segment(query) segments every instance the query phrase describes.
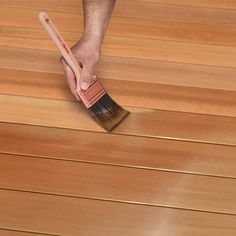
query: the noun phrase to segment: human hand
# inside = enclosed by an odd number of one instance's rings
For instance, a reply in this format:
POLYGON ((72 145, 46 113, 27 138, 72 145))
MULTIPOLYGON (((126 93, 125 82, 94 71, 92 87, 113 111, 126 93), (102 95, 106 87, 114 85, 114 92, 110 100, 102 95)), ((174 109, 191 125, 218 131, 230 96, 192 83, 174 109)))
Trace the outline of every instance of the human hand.
MULTIPOLYGON (((82 65, 80 77, 80 87, 83 89, 87 89, 92 82, 93 77, 94 78, 93 74, 94 68, 97 62, 99 61, 101 53, 101 42, 96 37, 92 37, 86 38, 84 35, 71 49, 71 50, 75 57, 78 62, 79 65, 82 65)), ((74 73, 66 62, 62 56, 60 60, 64 70, 65 78, 70 89, 72 93, 76 98, 76 99, 80 101, 80 99, 77 93, 76 92, 76 86, 77 88, 76 79, 74 73)))

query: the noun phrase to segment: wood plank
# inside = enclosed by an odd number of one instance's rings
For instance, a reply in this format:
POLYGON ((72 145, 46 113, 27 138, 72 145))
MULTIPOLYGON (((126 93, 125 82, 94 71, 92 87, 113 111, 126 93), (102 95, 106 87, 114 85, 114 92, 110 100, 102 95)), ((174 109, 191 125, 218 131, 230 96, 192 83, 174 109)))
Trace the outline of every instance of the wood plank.
MULTIPOLYGON (((117 35, 124 35, 132 37, 140 37, 140 30, 141 28, 145 37, 143 38, 154 38, 157 33, 156 25, 157 25, 156 21, 149 19, 144 19, 130 18, 127 22, 127 18, 112 17, 110 25, 106 34, 117 35)), ((26 32, 30 28, 38 29, 42 29, 42 26, 38 20, 37 16, 40 10, 35 10, 33 14, 30 12, 33 10, 21 9, 16 9, 11 8, 7 9, 11 12, 11 11, 19 17, 18 23, 10 17, 8 21, 2 20, 2 22, 0 18, 0 23, 1 27, 7 26, 14 27, 24 27, 26 32), (28 15, 27 19, 23 18, 22 15, 26 10, 28 15), (31 23, 26 20, 30 19, 31 23)), ((77 32, 82 32, 83 28, 83 19, 81 14, 77 15, 76 24, 77 25, 71 24, 71 20, 74 22, 74 19, 67 19, 68 14, 64 13, 64 17, 62 22, 59 22, 60 16, 57 19, 53 14, 53 18, 57 25, 57 28, 62 32, 67 31, 76 33, 77 32)), ((5 9, 0 7, 0 12, 5 9)), ((54 13, 50 12, 50 16, 54 13)), ((3 31, 3 29, 0 30, 3 31)))
MULTIPOLYGON (((144 0, 138 1, 125 0, 119 1, 116 5, 113 13, 113 17, 137 18, 142 19, 150 19, 166 21, 185 22, 193 23, 212 24, 225 24, 234 25, 236 19, 235 12, 233 11, 216 8, 203 8, 195 7, 187 6, 179 4, 174 5, 166 4, 166 0, 163 5, 163 0, 154 1, 146 0, 149 2, 147 4, 144 0)), ((36 2, 32 2, 28 0, 14 0, 10 2, 6 3, 6 0, 2 0, 0 6, 5 9, 5 11, 11 12, 17 10, 18 7, 20 11, 31 11, 32 13, 43 9, 51 14, 66 14, 67 12, 71 13, 68 15, 82 15, 82 8, 81 3, 74 0, 71 0, 66 3, 61 3, 54 0, 49 3, 45 0, 41 0, 36 2)), ((209 2, 204 4, 210 4, 209 2)), ((175 0, 169 0, 172 1, 177 1, 175 0)), ((235 5, 234 3, 230 5, 235 5)))
MULTIPOLYGON (((95 74, 102 78, 106 78, 120 80, 145 82, 175 85, 182 86, 188 86, 202 88, 210 88, 224 90, 236 91, 236 85, 235 81, 236 73, 236 68, 230 68, 206 66, 177 63, 164 62, 148 60, 135 59, 103 56, 100 62, 95 69, 95 74)), ((40 54, 38 50, 21 49, 19 48, 8 48, 0 47, 2 57, 0 57, 0 62, 1 68, 21 70, 37 72, 42 72, 59 74, 63 74, 62 68, 58 60, 59 54, 55 52, 40 50, 40 54)))
MULTIPOLYGON (((182 41, 224 45, 227 46, 235 46, 235 35, 236 33, 235 26, 231 25, 225 26, 221 24, 208 24, 208 22, 204 22, 204 24, 197 23, 169 21, 158 20, 156 13, 160 6, 158 5, 148 3, 128 1, 118 2, 113 15, 111 25, 107 34, 117 35, 121 36, 122 35, 144 38, 143 37, 149 38, 173 40, 182 41), (139 14, 130 12, 133 8, 135 11, 139 10, 139 14), (140 15, 143 17, 144 23, 139 19, 140 15), (129 9, 129 14, 123 15, 127 11, 125 9, 129 9), (130 18, 133 14, 136 17, 130 18), (142 30, 142 34, 140 35, 140 30, 142 30), (128 4, 133 6, 126 6, 128 4), (152 19, 149 19, 151 15, 152 19), (152 21, 155 20, 155 23, 152 21)), ((17 4, 13 1, 9 2, 10 1, 1 1, 1 6, 14 6, 15 3, 20 8, 28 8, 50 10, 65 12, 72 12, 81 14, 81 2, 75 1, 67 1, 65 2, 61 1, 56 3, 53 1, 48 2, 46 1, 33 1, 17 0, 17 4)), ((1 26, 1 36, 6 31, 5 26, 1 26)), ((17 27, 13 27, 13 33, 19 34, 17 27)), ((81 32, 82 28, 78 26, 74 32, 81 32)), ((27 32, 28 28, 24 28, 25 32, 27 32)))
MULTIPOLYGON (((229 25, 226 28, 224 25, 220 24, 211 25, 207 24, 198 24, 178 22, 167 22, 163 21, 149 22, 139 22, 139 20, 135 18, 131 18, 131 21, 124 18, 112 18, 112 23, 106 35, 105 40, 111 36, 125 36, 125 38, 131 37, 142 38, 158 39, 194 43, 211 44, 227 46, 235 46, 236 31, 235 26, 229 25), (142 35, 139 34, 142 29, 142 35)), ((18 40, 18 44, 23 41, 27 37, 31 37, 31 39, 34 35, 38 36, 32 40, 37 41, 40 45, 45 44, 44 39, 48 39, 46 34, 41 27, 40 29, 36 28, 27 28, 25 24, 20 25, 22 26, 6 25, 1 25, 1 38, 2 44, 5 40, 7 43, 7 37, 13 37, 18 40), (36 38, 40 37, 39 39, 36 38)), ((62 31, 63 36, 68 39, 73 41, 72 43, 76 42, 79 38, 82 31, 82 27, 79 27, 67 33, 68 29, 64 29, 67 31, 62 31)))
MULTIPOLYGON (((236 145, 236 125, 235 118, 230 117, 201 115, 197 114, 155 110, 140 108, 126 107, 131 113, 128 118, 123 121, 112 133, 140 136, 169 138, 172 139, 194 141, 208 143, 213 143, 229 145, 236 145)), ((28 124, 53 127, 57 127, 83 130, 104 132, 104 130, 95 123, 81 103, 68 101, 57 100, 36 98, 8 95, 0 95, 0 108, 2 112, 0 117, 0 121, 28 124)))
POLYGON ((19 154, 45 157, 84 162, 105 164, 157 170, 173 171, 177 172, 219 176, 232 178, 236 178, 236 160, 235 155, 236 151, 236 147, 178 141, 121 135, 98 133, 63 129, 33 126, 18 124, 4 123, 0 123, 0 152, 5 153, 19 154), (95 146, 97 152, 91 152, 95 146))
MULTIPOLYGON (((0 159, 3 163, 5 178, 9 173, 10 178, 3 182, 5 188, 12 187, 36 191, 51 191, 51 194, 4 190, 0 191, 0 202, 5 206, 0 206, 0 227, 39 232, 46 235, 138 235, 157 234, 162 231, 167 235, 235 235, 235 208, 233 204, 235 193, 235 148, 236 133, 235 118, 222 116, 224 110, 230 117, 235 108, 235 101, 232 95, 236 85, 234 73, 235 25, 235 11, 184 6, 128 1, 121 1, 121 8, 116 9, 104 45, 104 55, 98 71, 106 71, 108 76, 102 78, 104 85, 109 84, 117 99, 127 106, 136 106, 135 98, 151 88, 156 99, 152 100, 150 108, 144 103, 151 100, 151 96, 139 97, 140 105, 147 109, 127 107, 131 112, 131 117, 112 134, 103 133, 84 113, 77 116, 76 112, 84 112, 68 93, 68 99, 55 100, 60 89, 60 83, 50 94, 48 81, 45 85, 41 79, 53 75, 50 81, 53 88, 56 81, 61 79, 62 72, 57 61, 50 62, 58 57, 43 34, 36 22, 37 16, 29 13, 30 24, 22 15, 23 11, 37 12, 42 9, 42 5, 32 10, 38 4, 44 4, 46 0, 40 0, 35 5, 24 0, 26 5, 8 7, 10 17, 4 9, 2 18, 16 17, 8 23, 3 19, 1 24, 0 46, 16 51, 4 62, 0 82, 4 82, 6 91, 11 87, 18 96, 0 95, 0 122, 18 122, 22 124, 2 123, 5 130, 0 136, 0 150, 11 153, 19 152, 18 156, 2 154, 0 159), (25 97, 25 90, 12 84, 25 75, 29 75, 25 79, 27 89, 35 88, 35 81, 45 87, 46 99, 38 92, 38 98, 25 97), (134 202, 131 204, 107 201, 109 198, 120 201, 129 201, 133 199, 145 204, 149 201, 155 205, 175 207, 192 207, 195 211, 164 207, 139 205, 134 202), (167 109, 185 109, 189 112, 215 110, 219 116, 215 116, 157 110, 151 108, 162 108, 167 109), (52 193, 69 194, 78 196, 107 198, 105 201, 54 195, 52 193), (181 73, 194 76, 194 81, 187 82, 191 77, 172 80, 176 70, 181 73), (120 93, 119 87, 132 85, 135 89, 120 93), (26 157, 22 156, 23 151, 35 156, 42 154, 46 158, 26 157), (34 59, 18 53, 26 51, 35 53, 34 59), (205 82, 201 72, 196 75, 196 71, 201 71, 207 77, 218 75, 205 82), (173 104, 173 94, 179 99, 181 94, 183 100, 173 104), (202 92, 199 106, 204 106, 197 109, 198 92, 202 92), (88 153, 95 144, 99 153, 88 153), (140 67, 141 74, 136 79, 136 67, 140 67), (14 80, 8 80, 9 76, 19 72, 14 80), (139 37, 138 32, 144 27, 144 36, 139 37), (141 184, 142 194, 133 195, 140 190, 137 182, 141 184), (38 182, 37 170, 42 170, 41 177, 38 182), (162 94, 167 97, 161 101, 157 101, 162 94), (41 62, 42 56, 49 55, 45 61, 41 62), (186 102, 192 92, 193 100, 186 102), (118 66, 113 72, 114 66, 124 65, 123 70, 118 66), (132 152, 131 158, 124 155, 128 152, 132 152), (177 188, 166 186, 166 181, 177 188), (125 72, 124 68, 132 68, 132 71, 125 72), (220 90, 210 90, 214 85, 220 90), (52 150, 40 150, 52 146, 52 150), (166 171, 160 171, 161 167, 167 167, 166 171), (55 131, 62 135, 54 137, 55 131), (16 67, 12 74, 7 72, 16 67), (206 209, 217 213, 204 212, 206 209), (136 51, 142 47, 143 53, 136 51), (165 82, 165 77, 170 77, 169 81, 165 82), (159 180, 161 184, 153 188, 159 180), (200 90, 193 87, 196 83, 200 90), (163 69, 159 75, 159 66, 163 69), (45 138, 50 132, 51 138, 45 138), (36 73, 36 80, 31 80, 36 73), (161 29, 157 32, 159 22, 161 29), (144 61, 145 70, 141 66, 144 61), (151 77, 146 81, 147 74, 151 77), (155 171, 150 169, 153 164, 155 171), (10 42, 15 37, 15 43, 10 42), (223 73, 217 74, 217 69, 223 73), (171 173, 175 171, 186 173, 171 173), (202 176, 215 175, 219 177, 202 176), (35 127, 39 132, 35 134, 35 127), (218 44, 212 46, 205 44, 218 44), (49 61, 48 65, 41 67, 49 61), (73 132, 74 138, 70 139, 73 132), (214 103, 218 104, 216 109, 214 103), (42 48, 46 49, 41 53, 42 48), (48 140, 52 141, 44 144, 48 140)), ((65 16, 61 21, 65 26, 71 24, 71 19, 78 20, 78 25, 65 29, 70 45, 79 37, 75 34, 82 25, 81 12, 58 11, 59 7, 50 11, 58 17, 65 16)), ((75 0, 69 0, 66 4, 70 10, 70 2, 75 0)))
POLYGON ((193 210, 215 212, 227 214, 236 214, 235 195, 236 197, 236 180, 216 177, 189 175, 178 173, 130 168, 93 164, 44 159, 13 155, 8 155, 0 154, 0 171, 1 175, 0 182, 0 187, 27 191, 40 192, 90 198, 110 200, 125 202, 159 206, 165 206, 175 208, 180 208, 193 210))
MULTIPOLYGON (((199 44, 169 41, 139 38, 129 38, 121 36, 115 36, 107 35, 104 41, 103 47, 102 49, 103 55, 110 56, 128 57, 152 60, 158 60, 174 62, 209 65, 216 66, 235 67, 236 49, 235 47, 212 45, 199 44)), ((29 49, 57 50, 49 38, 44 39, 46 33, 42 30, 39 32, 30 31, 29 35, 22 29, 20 33, 22 35, 16 35, 16 33, 7 32, 7 36, 1 37, 0 46, 27 48, 29 49), (14 36, 14 41, 10 40, 14 36), (40 36, 42 33, 43 37, 40 36)), ((68 41, 71 46, 81 37, 76 34, 65 34, 64 36, 66 41, 68 41)), ((236 34, 234 38, 236 40, 236 34)))
POLYGON ((148 4, 152 3, 171 4, 189 6, 209 8, 218 8, 222 9, 235 10, 236 8, 236 2, 231 0, 223 0, 225 1, 219 0, 210 1, 200 0, 137 0, 140 2, 148 4))
MULTIPOLYGON (((164 85, 155 83, 119 80, 115 80, 107 78, 101 78, 102 83, 114 99, 121 105, 159 109, 166 110, 190 112, 196 113, 218 115, 231 116, 236 117, 236 112, 236 92, 232 91, 219 90, 198 88, 183 86, 164 85)), ((9 69, 0 69, 1 76, 0 83, 0 93, 7 94, 57 99, 66 100, 75 100, 67 85, 66 81, 62 75, 51 73, 43 73, 26 71, 9 69)))
POLYGON ((0 190, 1 204, 0 208, 2 213, 0 216, 0 226, 9 228, 14 227, 26 230, 36 230, 42 232, 55 234, 92 236, 107 235, 123 236, 124 235, 146 236, 161 231, 166 233, 166 235, 184 236, 191 235, 195 236, 200 235, 224 235, 233 236, 236 231, 236 216, 217 214, 172 209, 155 207, 139 206, 131 204, 125 204, 84 199, 70 198, 61 196, 57 196, 0 190), (36 218, 38 220, 31 220, 36 218))
MULTIPOLYGON (((18 230, 10 229, 0 229, 0 235, 3 236, 41 236, 39 235, 44 236, 48 236, 50 235, 49 234, 40 233, 36 232, 32 233, 34 232, 23 232, 18 230)), ((50 234, 52 236, 54 235, 50 234)))

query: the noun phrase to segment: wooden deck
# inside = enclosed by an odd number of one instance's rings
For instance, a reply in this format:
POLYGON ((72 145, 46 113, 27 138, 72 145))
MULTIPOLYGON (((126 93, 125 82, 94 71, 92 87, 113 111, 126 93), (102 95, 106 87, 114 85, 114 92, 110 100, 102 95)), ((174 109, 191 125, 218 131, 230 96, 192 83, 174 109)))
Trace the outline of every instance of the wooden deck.
POLYGON ((84 236, 236 236, 236 2, 228 0, 223 1, 171 0, 118 0, 103 46, 101 62, 97 65, 96 73, 113 98, 132 113, 114 132, 107 133, 94 123, 82 105, 75 100, 68 88, 58 59, 59 55, 38 20, 37 15, 40 10, 47 11, 71 46, 81 35, 83 22, 81 0, 40 0, 36 1, 22 0, 0 0, 0 7, 0 210, 0 236, 35 236, 39 235, 84 236))

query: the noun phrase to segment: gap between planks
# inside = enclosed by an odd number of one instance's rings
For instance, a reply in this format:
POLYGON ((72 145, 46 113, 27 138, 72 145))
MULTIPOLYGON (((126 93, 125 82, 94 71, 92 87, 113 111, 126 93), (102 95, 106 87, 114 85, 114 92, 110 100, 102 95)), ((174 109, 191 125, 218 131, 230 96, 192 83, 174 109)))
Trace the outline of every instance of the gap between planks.
MULTIPOLYGON (((236 91, 236 85, 235 80, 236 72, 236 68, 219 67, 203 65, 198 65, 179 63, 173 63, 169 62, 126 58, 119 57, 103 56, 95 69, 95 72, 98 76, 112 79, 121 80, 163 84, 202 88, 209 88, 223 90, 236 91), (223 77, 225 81, 221 81, 223 77)), ((17 48, 8 48, 0 47, 3 56, 0 59, 1 69, 7 69, 22 70, 32 72, 63 74, 62 68, 59 62, 59 54, 55 52, 42 50, 36 50, 17 48)))
MULTIPOLYGON (((152 26, 143 29, 144 33, 140 36, 138 33, 138 26, 131 31, 131 22, 123 27, 124 22, 114 22, 114 24, 107 33, 105 37, 105 41, 103 47, 107 48, 114 40, 117 36, 123 38, 130 38, 130 40, 143 41, 143 43, 155 40, 161 40, 169 42, 190 43, 217 46, 233 47, 236 45, 235 40, 236 31, 234 26, 228 26, 227 28, 221 25, 207 25, 184 23, 169 22, 157 21, 158 27, 155 29, 151 28, 152 26)), ((1 42, 6 44, 11 45, 9 41, 7 42, 7 38, 11 37, 15 37, 15 42, 18 46, 23 43, 23 40, 32 40, 32 43, 37 43, 46 48, 53 44, 49 44, 48 37, 44 30, 40 28, 30 27, 22 24, 18 26, 1 24, 1 42)), ((82 31, 78 29, 70 31, 67 29, 60 31, 68 43, 75 43, 80 38, 82 31)), ((27 46, 26 42, 24 46, 27 46)), ((117 46, 119 45, 116 41, 117 46)))
MULTIPOLYGON (((168 110, 204 114, 236 117, 236 107, 233 105, 236 104, 236 92, 226 90, 201 88, 175 85, 167 85, 155 83, 111 79, 109 78, 100 78, 102 83, 114 100, 118 102, 118 104, 132 107, 147 108, 162 110, 168 110)), ((9 69, 0 69, 1 76, 0 83, 0 93, 3 94, 23 96, 45 98, 75 101, 74 97, 71 93, 65 80, 61 74, 37 72, 9 69)))
MULTIPOLYGON (((120 17, 144 19, 155 19, 162 18, 170 20, 173 20, 172 14, 175 16, 174 20, 178 20, 179 17, 184 21, 189 21, 193 20, 198 21, 204 20, 207 15, 210 16, 210 21, 212 16, 217 13, 223 15, 223 20, 227 19, 228 15, 233 14, 236 8, 235 4, 231 3, 229 8, 207 7, 212 3, 200 3, 192 5, 190 1, 181 1, 186 3, 184 4, 175 4, 181 2, 176 0, 167 2, 166 0, 160 0, 154 1, 150 0, 146 1, 136 1, 125 0, 117 2, 113 12, 113 17, 120 17), (186 15, 186 11, 191 13, 186 15), (198 6, 202 4, 204 7, 198 6), (167 14, 163 14, 164 11, 167 14), (140 12, 141 8, 143 10, 140 12)), ((66 13, 83 14, 82 5, 81 1, 74 1, 70 0, 65 3, 61 2, 53 1, 39 1, 35 2, 22 0, 15 0, 11 1, 11 5, 7 0, 2 0, 0 6, 7 8, 13 8, 18 7, 18 8, 34 10, 37 9, 42 9, 45 11, 49 11, 61 13, 66 13)), ((215 6, 219 5, 218 2, 215 6)))
POLYGON ((6 191, 20 193, 24 194, 25 193, 34 194, 44 196, 49 196, 53 197, 54 196, 56 197, 69 198, 77 200, 82 200, 95 201, 107 203, 120 204, 128 205, 136 207, 145 206, 143 207, 161 208, 173 210, 187 211, 190 212, 202 213, 218 215, 235 217, 236 219, 236 214, 230 213, 221 212, 215 211, 217 212, 205 210, 198 210, 189 208, 175 207, 170 206, 166 205, 150 204, 143 203, 132 201, 127 201, 111 199, 81 196, 72 195, 56 193, 49 192, 35 191, 21 189, 9 188, 0 187, 0 194, 2 190, 3 191, 6 191))
POLYGON ((86 235, 93 236, 104 235, 104 231, 109 235, 125 235, 134 235, 145 236, 154 232, 153 230, 161 227, 164 218, 166 227, 177 236, 188 235, 211 235, 209 234, 217 235, 222 232, 226 235, 233 235, 235 231, 236 220, 236 216, 200 212, 184 210, 128 204, 123 203, 73 198, 51 195, 2 190, 0 190, 2 201, 1 211, 5 214, 3 219, 0 215, 2 227, 10 228, 13 226, 12 219, 14 222, 14 227, 20 228, 26 230, 31 230, 56 234, 77 235, 86 235), (38 220, 33 222, 31 225, 27 224, 27 219, 33 219, 37 216, 38 220), (97 232, 93 231, 96 226, 97 232), (10 203, 14 201, 14 206, 10 203), (41 210, 39 212, 39 206, 41 206, 41 210))
POLYGON ((22 191, 27 191, 38 192, 83 198, 96 199, 142 205, 166 207, 180 209, 192 210, 224 214, 236 215, 236 208, 233 200, 236 193, 236 183, 235 179, 206 176, 193 175, 178 173, 152 170, 121 167, 105 165, 99 165, 92 163, 88 163, 70 162, 61 160, 37 158, 27 156, 11 155, 1 154, 0 165, 1 172, 0 185, 1 189, 16 189, 22 191), (215 201, 211 201, 214 197, 215 201))
POLYGON ((97 163, 132 167, 157 170, 159 169, 177 172, 191 173, 203 175, 222 176, 231 178, 235 178, 235 172, 236 160, 232 154, 236 152, 236 148, 231 146, 206 144, 191 142, 168 140, 168 139, 136 137, 127 135, 111 134, 86 131, 71 130, 63 128, 43 127, 21 124, 15 124, 0 122, 0 128, 2 135, 0 138, 0 151, 5 153, 20 154, 32 156, 42 156, 46 158, 54 158, 73 161, 79 161, 87 163, 97 163), (97 148, 97 153, 90 152, 95 145, 97 148), (81 153, 84 157, 82 158, 75 153, 81 153), (31 145, 25 145, 25 143, 31 143, 31 145), (127 158, 122 158, 124 156, 127 158))
POLYGON ((62 236, 64 235, 53 234, 49 234, 41 232, 28 231, 20 230, 22 229, 8 228, 4 228, 0 227, 0 235, 3 236, 41 236, 39 235, 46 236, 62 236))
MULTIPOLYGON (((157 60, 169 62, 214 66, 220 66, 234 68, 236 67, 235 61, 236 49, 235 47, 202 44, 186 43, 156 39, 156 40, 136 38, 126 38, 119 36, 108 36, 105 38, 102 50, 104 55, 109 56, 115 56, 129 58, 135 58, 147 60, 157 60)), ((28 37, 24 38, 17 36, 13 43, 9 39, 13 37, 11 35, 8 37, 3 37, 0 45, 3 47, 15 47, 32 49, 57 51, 49 39, 35 38, 28 37)), ((69 45, 76 42, 78 40, 68 40, 67 35, 65 35, 65 40, 68 41, 69 45)), ((43 33, 42 30, 39 31, 43 33)))
POLYGON ((107 166, 124 168, 139 169, 144 170, 157 171, 175 173, 190 175, 219 178, 228 179, 236 179, 236 176, 228 176, 212 174, 207 174, 195 172, 186 171, 182 171, 160 168, 158 168, 142 166, 129 165, 112 163, 106 162, 88 161, 81 159, 76 160, 74 159, 70 159, 65 157, 63 158, 55 156, 48 156, 36 155, 38 154, 32 155, 23 153, 5 152, 0 151, 0 157, 1 155, 12 156, 19 156, 26 157, 43 159, 48 160, 62 161, 76 163, 82 163, 96 165, 107 166))
MULTIPOLYGON (((236 118, 220 116, 195 114, 183 112, 163 111, 139 108, 127 107, 127 108, 131 113, 128 118, 123 121, 112 133, 127 134, 135 136, 160 137, 178 140, 187 140, 208 143, 215 143, 235 146, 236 134, 236 118)), ((0 106, 2 113, 0 117, 0 121, 30 124, 45 126, 61 127, 74 129, 104 132, 91 118, 87 111, 82 105, 78 107, 78 102, 47 99, 8 95, 0 95, 0 106)))

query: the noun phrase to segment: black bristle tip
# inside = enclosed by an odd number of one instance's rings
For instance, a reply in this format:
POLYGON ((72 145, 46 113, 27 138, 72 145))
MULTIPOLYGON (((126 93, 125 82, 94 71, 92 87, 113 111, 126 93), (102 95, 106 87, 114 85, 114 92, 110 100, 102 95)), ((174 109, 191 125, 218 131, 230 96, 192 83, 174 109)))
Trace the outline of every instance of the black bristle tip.
POLYGON ((97 123, 102 127, 108 131, 110 131, 113 129, 126 118, 129 113, 129 112, 120 106, 106 93, 106 94, 101 97, 96 103, 89 108, 89 110, 92 116, 97 123))

